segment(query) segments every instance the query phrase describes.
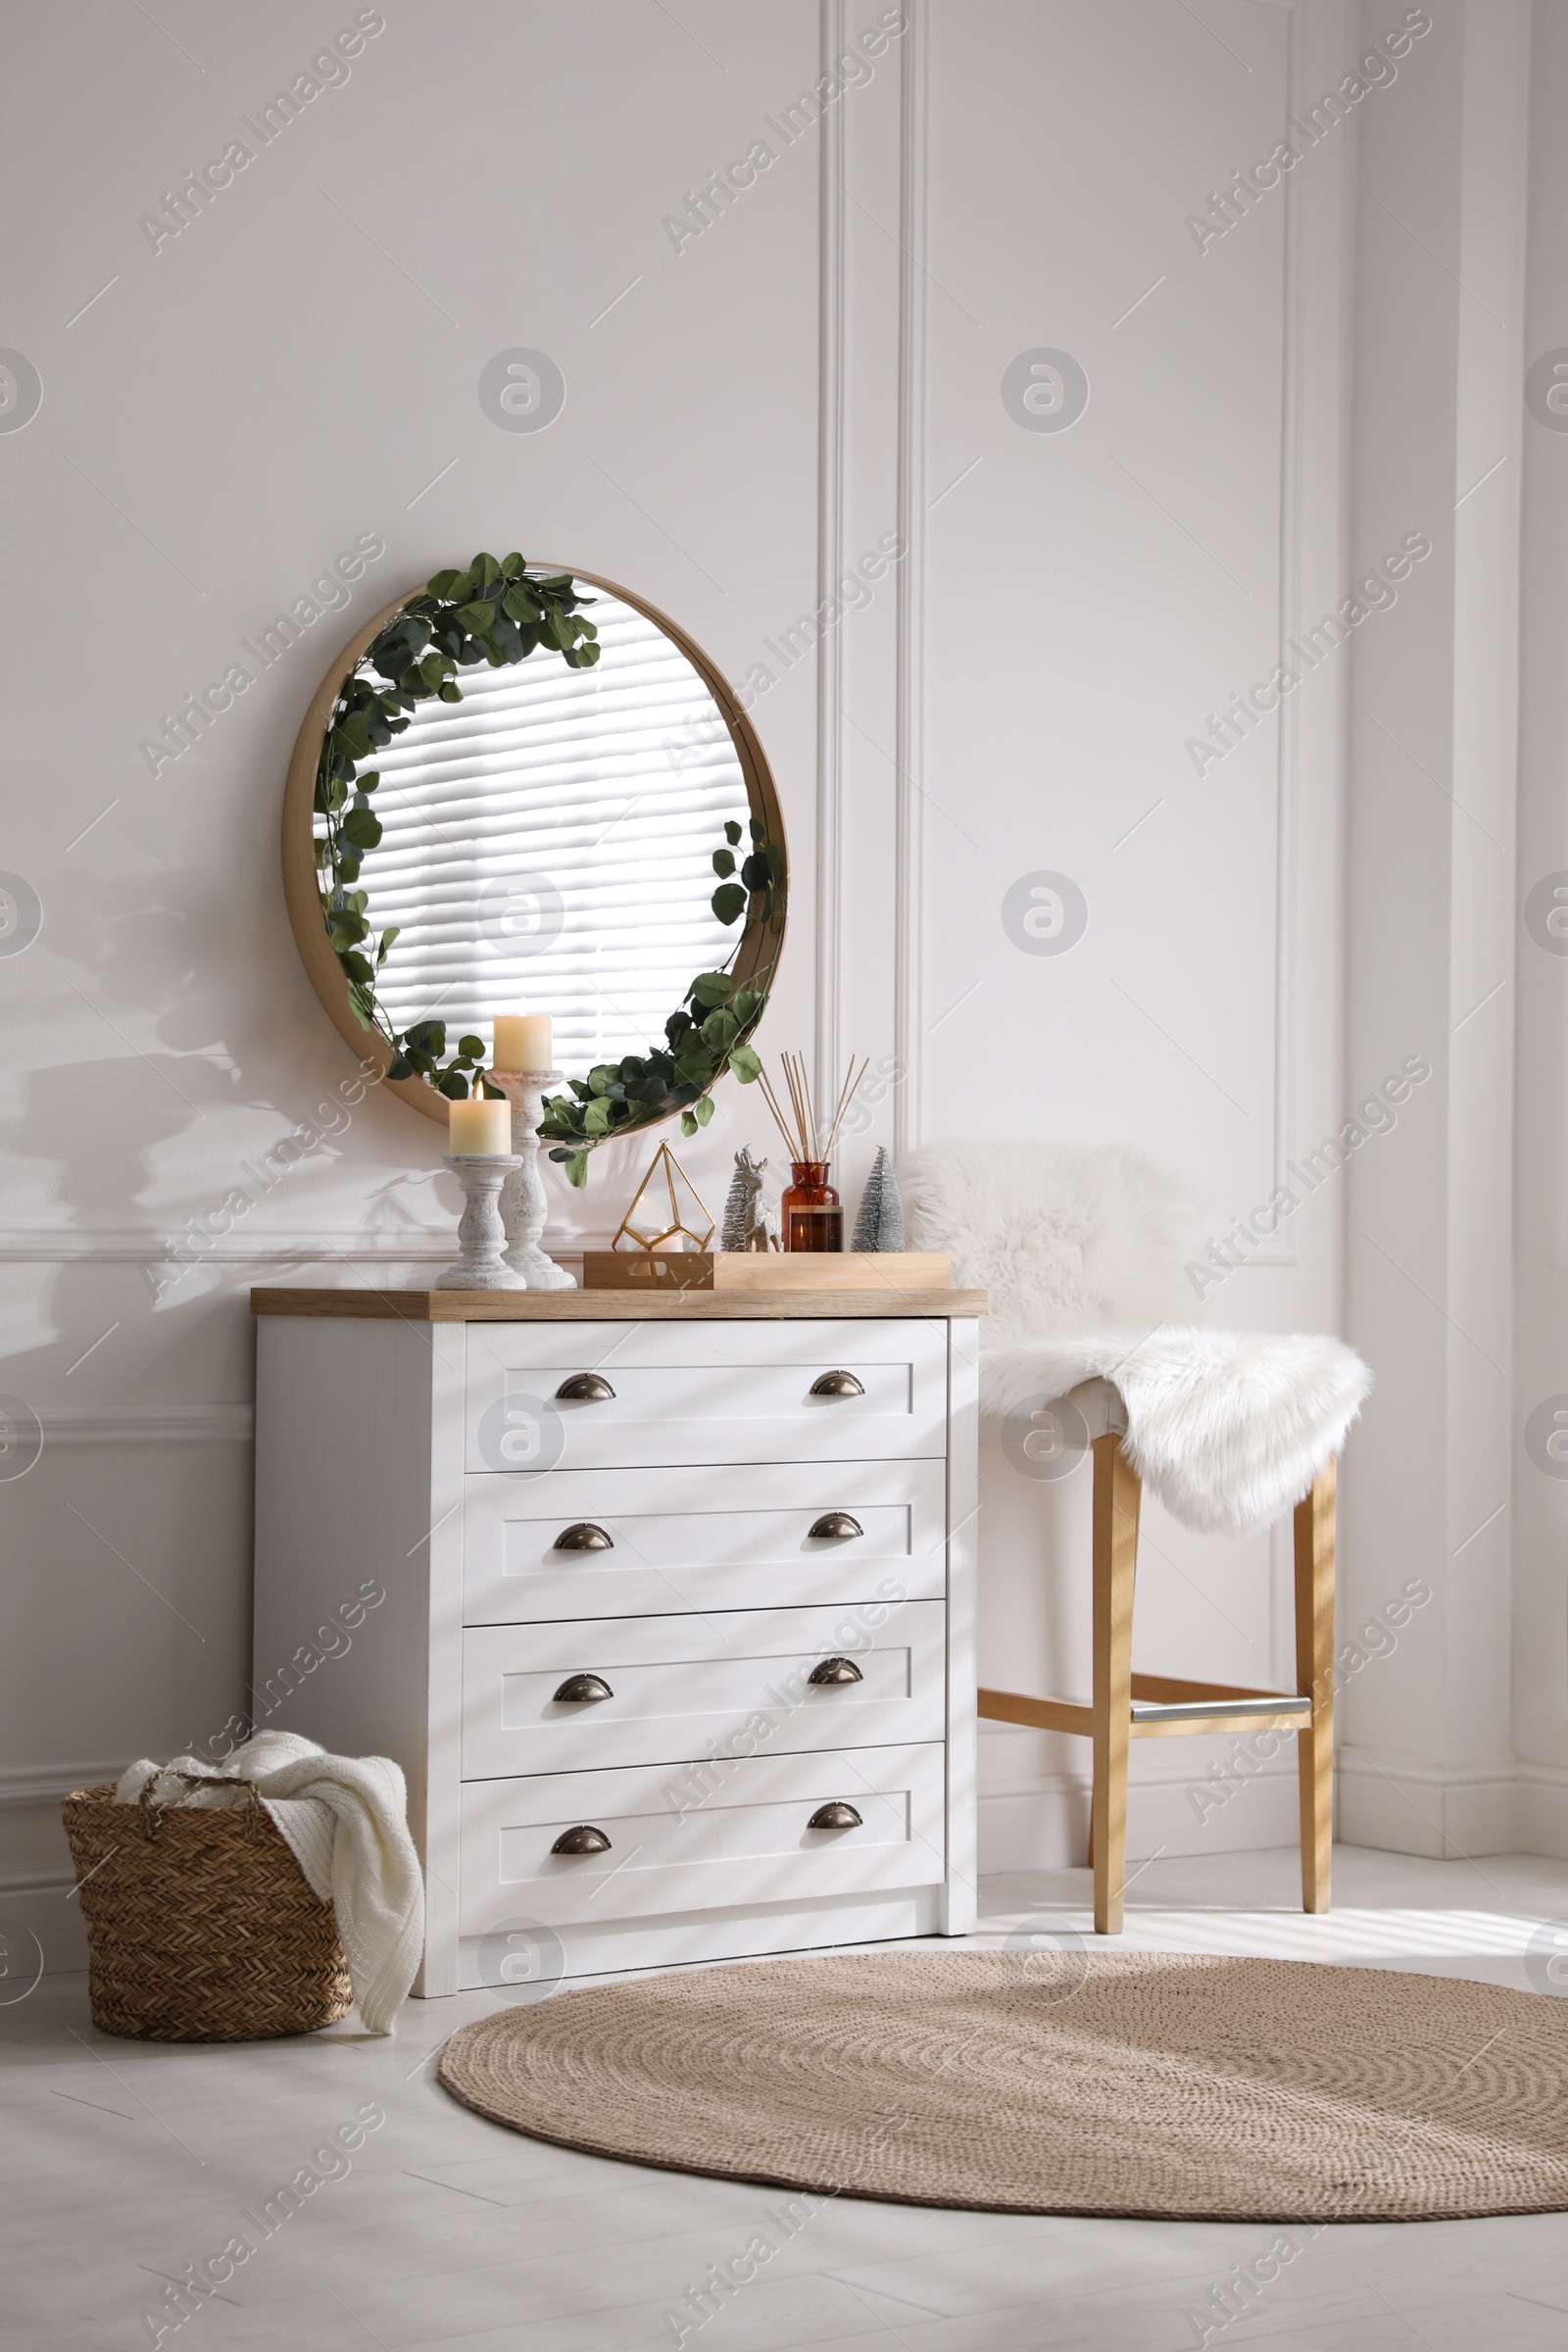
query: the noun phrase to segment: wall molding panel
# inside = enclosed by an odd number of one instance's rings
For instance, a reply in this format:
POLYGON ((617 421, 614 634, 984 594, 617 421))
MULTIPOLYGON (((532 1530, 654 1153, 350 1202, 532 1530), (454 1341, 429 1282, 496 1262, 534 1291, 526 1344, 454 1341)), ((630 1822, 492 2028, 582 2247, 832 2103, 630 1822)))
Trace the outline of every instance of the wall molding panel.
MULTIPOLYGON (((1313 335, 1305 312, 1302 213, 1310 199, 1296 172, 1285 181, 1285 247, 1282 291, 1282 392, 1279 636, 1282 649, 1296 634, 1302 605, 1301 503, 1303 484, 1302 416, 1313 335)), ((1276 941, 1273 1135, 1275 1187, 1284 1183, 1286 1162, 1292 1155, 1297 1048, 1297 794, 1301 711, 1295 694, 1280 704, 1276 765, 1276 941)), ((1310 21, 1304 8, 1291 8, 1288 75, 1288 113, 1297 113, 1304 97, 1310 21)), ((1260 1252, 1250 1264, 1296 1264, 1296 1252, 1288 1247, 1260 1252)))
POLYGON ((895 1051, 906 1071, 895 1102, 896 1154, 911 1152, 923 1142, 924 769, 924 707, 926 506, 927 282, 929 15, 932 0, 906 0, 908 23, 901 68, 898 528, 906 548, 899 580, 895 742, 897 789, 896 888, 893 952, 895 974, 895 1051))
MULTIPOLYGON (((822 630, 817 642, 816 940, 815 1041, 817 1102, 835 1102, 841 1073, 842 925, 844 714, 842 621, 822 630)), ((841 102, 821 118, 819 296, 818 598, 834 601, 844 566, 844 416, 845 189, 846 108, 841 102)), ((821 71, 829 75, 845 45, 845 0, 820 0, 821 71)))
POLYGON ((113 1405, 35 1407, 43 1429, 45 1451, 54 1446, 178 1444, 249 1444, 253 1434, 253 1406, 248 1402, 203 1407, 181 1404, 135 1406, 113 1405))
POLYGON ((61 1764, 0 1769, 0 1811, 56 1805, 76 1788, 117 1781, 130 1759, 123 1758, 114 1762, 94 1761, 76 1765, 61 1764))
POLYGON ((456 1218, 449 1235, 431 1228, 398 1233, 367 1232, 361 1229, 267 1232, 248 1236, 232 1232, 195 1248, 178 1235, 129 1227, 74 1228, 0 1227, 0 1264, 69 1264, 84 1260, 195 1271, 208 1264, 318 1264, 340 1260, 400 1264, 430 1261, 449 1262, 455 1253, 456 1218))

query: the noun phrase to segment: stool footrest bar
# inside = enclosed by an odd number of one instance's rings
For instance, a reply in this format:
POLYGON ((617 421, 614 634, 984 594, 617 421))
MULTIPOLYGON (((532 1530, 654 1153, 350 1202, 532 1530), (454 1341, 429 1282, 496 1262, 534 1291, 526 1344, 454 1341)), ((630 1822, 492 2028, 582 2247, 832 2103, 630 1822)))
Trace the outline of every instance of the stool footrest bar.
MULTIPOLYGON (((1134 1736, 1233 1726, 1305 1729, 1311 1724, 1313 1703, 1309 1695, 1264 1691, 1245 1692, 1232 1690, 1224 1695, 1163 1699, 1135 1693, 1130 1702, 1129 1723, 1134 1736)), ((981 1689, 977 1693, 979 1718, 1088 1737, 1094 1733, 1094 1709, 1082 1703, 981 1689)), ((1156 1678, 1134 1678, 1136 1683, 1156 1678)))
POLYGON ((1313 1699, 1307 1694, 1261 1692, 1245 1696, 1175 1701, 1165 1701, 1134 1697, 1130 1708, 1134 1725, 1158 1721, 1173 1722, 1201 1719, 1218 1721, 1265 1714, 1310 1719, 1313 1699))

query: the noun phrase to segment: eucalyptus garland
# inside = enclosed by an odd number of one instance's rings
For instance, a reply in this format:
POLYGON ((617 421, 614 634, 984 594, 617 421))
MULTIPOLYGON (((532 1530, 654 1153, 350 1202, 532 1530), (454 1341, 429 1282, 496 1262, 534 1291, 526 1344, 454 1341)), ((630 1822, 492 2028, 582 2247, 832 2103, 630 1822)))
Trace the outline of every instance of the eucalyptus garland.
POLYGON ((466 571, 439 571, 375 637, 342 684, 323 742, 315 787, 316 854, 328 937, 347 978, 353 1010, 365 1029, 378 1029, 393 1048, 390 1078, 421 1077, 447 1097, 464 1098, 485 1058, 482 1039, 465 1035, 446 1064, 446 1023, 427 1019, 397 1033, 378 1003, 375 983, 399 932, 395 925, 373 935, 367 891, 357 888, 364 855, 379 843, 383 829, 371 804, 380 774, 366 762, 406 728, 417 704, 435 699, 455 704, 464 700, 454 672, 483 662, 495 668, 519 662, 542 645, 558 651, 570 667, 590 667, 600 657, 596 628, 580 615, 581 599, 569 574, 530 577, 520 553, 497 560, 481 553, 466 571))
MULTIPOLYGON (((596 664, 602 652, 571 574, 530 575, 520 553, 498 560, 481 552, 465 571, 439 571, 371 642, 343 682, 326 730, 315 785, 316 858, 325 926, 361 1025, 385 1037, 392 1050, 390 1079, 418 1078, 449 1099, 501 1091, 486 1083, 484 1040, 464 1034, 448 1060, 446 1023, 431 1018, 395 1031, 375 992, 399 927, 373 931, 367 891, 358 887, 364 856, 383 838, 371 801, 380 775, 368 761, 408 725, 421 701, 462 702, 456 671, 478 664, 513 666, 543 646, 576 669, 596 664)), ((747 1042, 764 1007, 783 931, 785 891, 781 853, 754 818, 749 851, 737 866, 742 827, 727 822, 724 847, 714 851, 713 913, 731 926, 754 905, 771 951, 742 982, 730 969, 701 973, 665 1024, 666 1048, 596 1067, 566 1095, 547 1099, 539 1134, 562 1141, 552 1152, 575 1187, 585 1185, 588 1152, 599 1143, 679 1111, 683 1133, 690 1137, 712 1116, 711 1086, 728 1066, 744 1084, 756 1080, 760 1064, 747 1042)))

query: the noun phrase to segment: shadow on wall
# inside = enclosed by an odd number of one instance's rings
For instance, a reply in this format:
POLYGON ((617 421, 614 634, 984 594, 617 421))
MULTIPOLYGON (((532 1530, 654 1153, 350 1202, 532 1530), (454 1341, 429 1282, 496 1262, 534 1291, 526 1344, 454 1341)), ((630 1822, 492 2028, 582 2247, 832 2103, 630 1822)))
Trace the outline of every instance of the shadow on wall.
MULTIPOLYGON (((115 1393, 114 1353, 94 1359, 68 1391, 75 1359, 117 1319, 195 1307, 209 1289, 193 1271, 219 1243, 292 1180, 301 1187, 302 1206, 281 1211, 285 1225, 309 1228, 319 1192, 304 1206, 300 1166, 328 1167, 367 1091, 365 1077, 320 1015, 280 915, 281 889, 216 897, 206 877, 188 870, 50 888, 39 980, 69 1037, 102 1055, 31 1070, 21 1080, 21 1110, 0 1122, 0 1143, 18 1163, 33 1159, 45 1173, 27 1189, 49 1200, 43 1220, 59 1232, 150 1234, 145 1265, 106 1262, 102 1255, 40 1270, 24 1313, 0 1348, 0 1387, 39 1412, 76 1398, 75 1390, 115 1393), (248 1068, 279 1066, 278 1030, 296 989, 308 1049, 298 1106, 246 1080, 248 1068)), ((388 1226, 447 1222, 433 1203, 409 1212, 394 1177, 372 1214, 388 1226)), ((185 1310, 159 1332, 156 1354, 172 1353, 192 1328, 185 1310)), ((388 1115, 425 1133, 399 1105, 388 1115)), ((148 1366, 145 1344, 134 1356, 140 1376, 148 1366)), ((430 1173, 414 1166, 409 1180, 426 1184, 430 1173)))
MULTIPOLYGON (((192 1128, 206 1107, 232 1100, 233 1082, 217 1064, 199 1056, 161 1054, 142 1057, 127 1055, 34 1071, 26 1078, 20 1116, 0 1123, 0 1146, 17 1158, 37 1157, 56 1171, 51 1222, 65 1230, 135 1227, 146 1217, 140 1200, 155 1182, 157 1153, 192 1128)), ((42 1413, 71 1396, 69 1346, 87 1348, 118 1316, 151 1312, 156 1296, 141 1269, 85 1259, 50 1268, 35 1295, 33 1329, 48 1334, 30 1348, 10 1344, 0 1346, 0 1386, 42 1413)))

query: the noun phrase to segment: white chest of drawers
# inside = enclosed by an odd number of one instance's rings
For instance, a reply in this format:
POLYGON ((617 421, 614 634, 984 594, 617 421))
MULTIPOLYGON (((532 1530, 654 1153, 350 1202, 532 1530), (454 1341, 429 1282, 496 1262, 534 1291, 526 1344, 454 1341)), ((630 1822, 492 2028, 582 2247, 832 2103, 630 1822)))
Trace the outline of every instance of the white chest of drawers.
POLYGON ((547 1947, 567 1976, 968 1929, 974 1912, 974 1587, 979 1295, 930 1292, 761 1297, 259 1291, 258 1321, 255 1718, 345 1751, 390 1753, 404 1768, 428 1891, 424 1995, 515 1979, 514 1954, 547 1947))

